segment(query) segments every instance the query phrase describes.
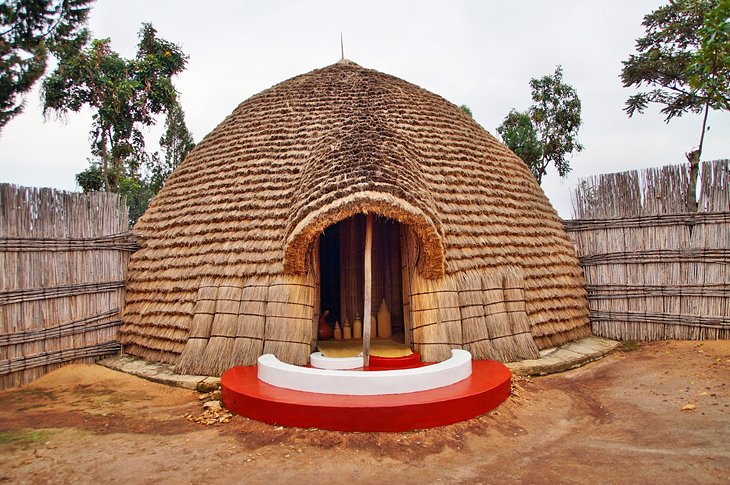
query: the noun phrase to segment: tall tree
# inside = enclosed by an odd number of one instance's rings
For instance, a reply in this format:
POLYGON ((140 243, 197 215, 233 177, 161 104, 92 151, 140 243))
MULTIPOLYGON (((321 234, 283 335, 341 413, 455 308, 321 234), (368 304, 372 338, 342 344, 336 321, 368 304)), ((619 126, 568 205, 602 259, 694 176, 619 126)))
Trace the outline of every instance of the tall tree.
MULTIPOLYGON (((116 192, 124 197, 129 210, 129 225, 133 225, 144 212, 148 206, 149 202, 153 195, 148 180, 142 176, 139 170, 135 170, 130 166, 124 166, 124 171, 119 179, 119 185, 116 192)), ((84 193, 104 191, 104 183, 101 164, 98 160, 92 160, 89 167, 76 175, 76 181, 84 193)))
MULTIPOLYGON (((163 157, 157 152, 150 155, 143 154, 144 164, 125 164, 119 180, 118 193, 124 196, 129 209, 129 222, 132 226, 146 210, 151 200, 160 190, 171 173, 195 145, 191 134, 185 122, 184 112, 178 102, 167 112, 165 131, 159 141, 163 157)), ((104 190, 104 181, 101 164, 98 160, 92 160, 89 167, 76 175, 76 181, 84 193, 104 190)))
POLYGON ((699 30, 700 40, 700 45, 691 62, 688 69, 690 86, 696 91, 701 91, 707 95, 706 105, 717 110, 730 110, 730 0, 720 0, 714 8, 708 12, 703 21, 703 27, 699 30))
POLYGON ((159 141, 164 158, 155 153, 147 163, 149 173, 148 182, 152 195, 157 194, 168 177, 187 154, 195 145, 193 137, 186 124, 184 112, 178 102, 168 111, 165 124, 165 131, 159 141))
POLYGON ((155 124, 155 116, 173 108, 177 102, 177 94, 172 81, 172 77, 184 70, 188 58, 179 46, 157 37, 156 30, 149 24, 142 24, 136 58, 126 60, 111 49, 109 39, 95 40, 80 50, 64 52, 56 70, 43 81, 44 114, 51 112, 62 114, 72 111, 77 112, 86 106, 94 111, 92 127, 90 135, 92 154, 99 159, 104 191, 119 192, 121 179, 127 173, 136 173, 145 158, 143 128, 155 124))
POLYGON ((645 28, 645 35, 636 41, 637 54, 633 54, 624 62, 621 77, 623 86, 641 88, 645 86, 649 89, 630 96, 627 101, 625 110, 629 116, 642 112, 652 103, 662 105, 661 113, 665 116, 665 122, 688 113, 702 113, 701 132, 698 145, 686 155, 690 165, 690 185, 687 195, 687 207, 689 211, 696 211, 696 180, 706 132, 709 110, 730 110, 730 26, 727 21, 730 14, 730 0, 672 0, 669 4, 661 7, 645 16, 642 24, 645 28))
POLYGON ((538 138, 537 132, 528 111, 522 112, 512 109, 503 122, 497 130, 505 144, 521 159, 528 165, 537 179, 541 180, 533 167, 540 167, 543 150, 542 146, 538 138))
POLYGON ((532 97, 533 104, 529 109, 523 112, 512 109, 503 122, 497 129, 504 143, 518 155, 528 165, 539 184, 551 163, 562 178, 571 170, 570 161, 566 158, 573 153, 583 151, 583 146, 576 140, 581 123, 581 103, 576 91, 573 87, 563 82, 562 66, 557 66, 554 74, 531 79, 532 97))
POLYGON ((25 101, 24 96, 45 72, 49 52, 67 51, 77 49, 86 42, 88 34, 84 27, 93 0, 3 0, 0 4, 0 131, 14 117, 23 111, 25 101))

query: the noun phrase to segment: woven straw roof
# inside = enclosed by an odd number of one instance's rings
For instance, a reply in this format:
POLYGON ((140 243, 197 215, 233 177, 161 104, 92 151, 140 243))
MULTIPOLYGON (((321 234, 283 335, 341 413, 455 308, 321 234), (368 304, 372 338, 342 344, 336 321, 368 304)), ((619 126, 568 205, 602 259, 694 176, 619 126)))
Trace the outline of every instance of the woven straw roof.
POLYGON ((289 79, 248 99, 200 142, 175 171, 134 228, 143 246, 131 259, 122 332, 127 351, 174 364, 189 337, 197 293, 204 279, 221 278, 282 277, 306 273, 308 248, 325 227, 362 211, 379 214, 407 224, 418 238, 422 252, 418 269, 419 275, 433 280, 469 271, 485 271, 497 267, 519 268, 524 273, 525 296, 532 334, 540 348, 588 333, 587 307, 581 272, 562 223, 524 163, 456 106, 438 96, 402 80, 346 61, 289 79))

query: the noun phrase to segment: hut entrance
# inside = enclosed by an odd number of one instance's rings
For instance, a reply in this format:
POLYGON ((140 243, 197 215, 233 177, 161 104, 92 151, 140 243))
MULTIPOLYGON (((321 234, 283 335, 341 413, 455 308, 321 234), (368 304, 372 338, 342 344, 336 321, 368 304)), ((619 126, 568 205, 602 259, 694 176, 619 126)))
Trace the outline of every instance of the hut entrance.
MULTIPOLYGON (((349 325, 352 331, 356 322, 364 322, 365 266, 366 215, 358 214, 327 228, 319 239, 320 290, 320 315, 329 310, 327 320, 332 326, 338 321, 344 330, 344 325, 349 325)), ((377 319, 379 311, 383 312, 382 306, 384 301, 389 312, 391 323, 390 336, 381 323, 379 332, 376 325, 371 326, 371 340, 388 339, 407 344, 405 334, 403 311, 403 299, 400 232, 401 224, 390 219, 376 216, 372 216, 371 283, 371 315, 377 319)))

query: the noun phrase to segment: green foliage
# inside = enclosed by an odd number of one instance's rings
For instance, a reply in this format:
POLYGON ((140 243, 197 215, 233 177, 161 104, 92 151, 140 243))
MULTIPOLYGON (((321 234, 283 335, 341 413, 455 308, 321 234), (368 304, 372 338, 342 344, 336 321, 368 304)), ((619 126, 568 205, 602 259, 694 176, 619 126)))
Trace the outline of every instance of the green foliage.
POLYGON ((15 116, 21 113, 24 107, 24 96, 45 72, 49 53, 70 52, 78 48, 86 42, 88 34, 84 27, 93 0, 11 0, 0 2, 0 131, 15 116))
POLYGON ((700 45, 687 70, 689 86, 696 92, 704 93, 706 101, 711 109, 718 110, 730 110, 730 0, 720 0, 718 4, 704 16, 703 26, 699 30, 700 45))
MULTIPOLYGON (((146 210, 151 200, 160 190, 169 176, 175 168, 195 145, 191 134, 186 125, 182 108, 176 103, 167 115, 165 132, 160 139, 160 145, 164 155, 163 159, 158 152, 151 155, 144 154, 142 165, 133 160, 123 164, 123 172, 120 177, 117 192, 125 197, 129 210, 130 226, 134 224, 146 210), (143 174, 142 168, 146 169, 143 174)), ((104 180, 101 161, 92 161, 89 167, 76 175, 76 181, 84 193, 104 190, 104 180)))
POLYGON ((707 125, 709 110, 730 110, 730 26, 728 22, 730 15, 730 0, 674 0, 644 17, 645 35, 636 41, 637 53, 624 62, 621 78, 624 86, 640 88, 645 85, 651 89, 629 96, 625 110, 630 117, 637 113, 643 113, 650 103, 662 104, 666 122, 685 113, 704 113, 698 147, 686 154, 690 167, 687 197, 687 210, 693 212, 697 210, 696 183, 707 125))
POLYGON ((570 161, 565 158, 573 153, 582 151, 583 146, 576 140, 581 123, 581 102, 574 88, 563 82, 562 68, 557 66, 554 74, 531 79, 532 97, 533 104, 526 112, 520 112, 512 109, 497 130, 505 144, 517 154, 528 166, 539 183, 547 172, 547 168, 552 164, 562 178, 571 170, 570 161))
MULTIPOLYGON (((636 41, 637 54, 633 54, 624 62, 621 77, 624 86, 640 88, 645 86, 651 89, 629 96, 625 110, 629 116, 644 112, 650 103, 660 104, 666 121, 689 112, 699 113, 708 107, 716 109, 728 109, 728 83, 717 85, 723 81, 717 69, 722 67, 717 61, 716 54, 723 51, 727 57, 728 43, 721 45, 724 29, 722 16, 724 11, 724 24, 727 25, 727 0, 722 1, 726 6, 721 8, 719 0, 675 0, 645 16, 642 24, 645 28, 645 35, 636 41), (712 10, 716 15, 707 18, 713 25, 705 25, 705 19, 712 10)), ((727 77, 727 64, 723 69, 727 77)))
POLYGON ((460 109, 470 117, 474 118, 473 117, 473 113, 472 110, 465 104, 460 106, 460 109))
POLYGON ((128 60, 123 58, 111 49, 110 39, 96 40, 79 50, 64 52, 60 59, 57 69, 43 81, 44 114, 51 112, 61 115, 70 111, 79 112, 84 106, 94 110, 92 127, 90 135, 92 154, 99 159, 104 190, 118 192, 125 172, 135 173, 145 158, 143 128, 154 124, 156 115, 167 111, 177 104, 177 94, 171 79, 185 68, 187 57, 178 46, 157 37, 155 29, 149 24, 142 25, 136 58, 128 60))
POLYGON ((57 431, 51 430, 42 430, 18 431, 4 431, 0 432, 0 445, 19 445, 23 447, 31 446, 35 444, 47 442, 57 431))
POLYGON ((154 154, 147 163, 149 174, 148 182, 153 195, 157 194, 166 180, 175 168, 195 145, 192 135, 186 126, 184 112, 177 102, 167 113, 164 133, 159 141, 161 148, 164 153, 164 160, 158 154, 154 154))
MULTIPOLYGON (((149 182, 146 178, 142 177, 139 171, 132 170, 128 164, 119 180, 119 187, 117 191, 120 195, 124 196, 129 210, 129 220, 130 226, 134 224, 139 217, 144 213, 153 195, 149 182)), ((104 184, 101 164, 98 162, 92 162, 88 168, 76 175, 76 181, 84 193, 104 191, 104 184)))
POLYGON ((102 191, 104 184, 102 172, 100 164, 92 162, 89 167, 75 176, 77 184, 81 187, 84 193, 102 191))
POLYGON ((145 213, 153 194, 146 179, 141 178, 137 172, 124 174, 120 179, 119 186, 119 193, 125 197, 127 205, 129 209, 129 213, 130 227, 145 213))
MULTIPOLYGON (((537 132, 533 124, 528 111, 522 112, 512 109, 497 130, 505 144, 532 169, 539 166, 542 158, 542 148, 538 138, 537 132)), ((536 178, 539 176, 535 174, 536 178)))
POLYGON ((153 195, 157 193, 176 165, 194 145, 192 137, 185 124, 183 111, 179 105, 172 78, 184 70, 188 59, 179 46, 158 37, 155 29, 149 24, 142 24, 136 56, 132 59, 125 59, 111 49, 110 39, 95 40, 76 49, 68 49, 59 53, 59 66, 43 82, 44 115, 51 112, 61 115, 88 107, 94 111, 90 137, 93 160, 89 168, 76 175, 77 182, 84 192, 99 191, 117 192, 126 197, 130 212, 130 224, 134 223, 145 211, 153 195), (165 155, 164 160, 157 154, 150 156, 145 152, 144 128, 154 124, 156 115, 167 114, 166 130, 160 142, 165 155))

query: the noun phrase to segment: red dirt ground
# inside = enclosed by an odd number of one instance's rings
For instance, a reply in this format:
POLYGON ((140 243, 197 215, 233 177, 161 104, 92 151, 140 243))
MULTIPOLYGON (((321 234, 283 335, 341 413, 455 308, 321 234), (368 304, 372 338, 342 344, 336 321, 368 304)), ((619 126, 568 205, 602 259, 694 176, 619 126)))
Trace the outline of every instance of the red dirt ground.
POLYGON ((643 345, 635 351, 617 351, 600 361, 563 374, 531 379, 516 379, 512 397, 495 411, 473 420, 441 428, 403 433, 345 433, 270 426, 237 416, 228 423, 208 427, 188 421, 184 416, 203 412, 197 393, 148 382, 98 366, 74 365, 60 369, 23 388, 0 392, 0 480, 15 483, 320 483, 414 483, 730 483, 730 341, 716 342, 662 342, 643 345), (695 409, 681 410, 690 403, 695 409))

